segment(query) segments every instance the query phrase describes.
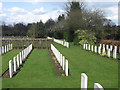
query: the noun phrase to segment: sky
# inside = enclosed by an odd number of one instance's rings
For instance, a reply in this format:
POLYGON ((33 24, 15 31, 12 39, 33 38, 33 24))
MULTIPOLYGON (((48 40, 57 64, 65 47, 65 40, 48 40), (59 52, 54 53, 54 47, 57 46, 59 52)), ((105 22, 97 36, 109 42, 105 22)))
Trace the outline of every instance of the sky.
MULTIPOLYGON (((8 24, 19 23, 19 22, 28 23, 39 22, 41 19, 44 23, 50 18, 51 18, 55 20, 56 20, 59 15, 65 12, 65 5, 66 1, 62 2, 51 1, 47 2, 43 1, 45 2, 38 0, 28 0, 30 1, 25 0, 23 1, 15 0, 7 1, 9 0, 5 0, 1 2, 0 3, 0 19, 4 22, 8 24)), ((88 0, 90 1, 86 1, 86 6, 87 4, 86 8, 90 9, 99 8, 105 12, 105 16, 107 19, 111 19, 117 26, 118 23, 118 1, 114 1, 116 0, 110 2, 110 0, 105 2, 103 1, 105 0, 101 1, 98 1, 100 2, 93 0, 94 1, 88 0)))

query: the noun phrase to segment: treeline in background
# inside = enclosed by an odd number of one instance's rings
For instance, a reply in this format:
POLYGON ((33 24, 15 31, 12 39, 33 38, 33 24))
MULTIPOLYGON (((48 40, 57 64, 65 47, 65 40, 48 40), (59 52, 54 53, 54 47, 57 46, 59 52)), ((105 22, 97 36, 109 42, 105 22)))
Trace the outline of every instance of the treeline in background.
POLYGON ((86 3, 82 1, 82 2, 73 1, 71 2, 67 2, 65 5, 65 13, 61 15, 55 20, 51 19, 51 18, 44 23, 40 20, 39 22, 35 23, 23 24, 25 23, 19 23, 12 25, 10 25, 2 24, 2 33, 3 37, 6 36, 27 36, 31 38, 45 38, 48 36, 53 37, 57 39, 65 39, 66 41, 73 42, 76 44, 89 43, 93 43, 97 41, 104 40, 120 40, 120 26, 116 26, 111 20, 106 18, 105 15, 104 11, 98 8, 92 9, 88 9, 86 3))

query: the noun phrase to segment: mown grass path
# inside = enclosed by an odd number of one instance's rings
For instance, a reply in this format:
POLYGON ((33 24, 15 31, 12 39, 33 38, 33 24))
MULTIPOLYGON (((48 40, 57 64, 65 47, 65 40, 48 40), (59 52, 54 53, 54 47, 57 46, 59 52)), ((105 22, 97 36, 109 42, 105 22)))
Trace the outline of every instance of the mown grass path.
POLYGON ((80 76, 83 72, 87 74, 88 78, 88 88, 92 88, 94 87, 94 83, 98 82, 99 83, 105 88, 118 88, 118 62, 111 60, 107 59, 109 58, 102 57, 92 53, 88 52, 84 50, 79 46, 72 46, 69 48, 67 48, 61 45, 54 43, 54 44, 61 53, 68 59, 71 76, 67 77, 59 77, 57 76, 49 56, 48 50, 33 50, 20 72, 16 75, 16 77, 10 79, 8 78, 4 78, 3 81, 3 88, 80 88, 80 78, 81 80, 80 76))
POLYGON ((13 57, 17 55, 20 51, 23 51, 20 49, 15 49, 3 55, 2 56, 2 60, 1 58, 2 62, 2 73, 3 73, 8 69, 9 65, 7 64, 9 64, 9 60, 13 60, 13 57))

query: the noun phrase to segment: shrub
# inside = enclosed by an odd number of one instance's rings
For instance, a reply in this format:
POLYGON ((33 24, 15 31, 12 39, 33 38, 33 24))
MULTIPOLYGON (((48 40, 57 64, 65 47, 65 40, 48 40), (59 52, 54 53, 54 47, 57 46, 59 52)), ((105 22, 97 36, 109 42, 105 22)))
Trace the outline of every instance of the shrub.
POLYGON ((88 32, 88 30, 76 30, 75 33, 76 41, 78 41, 73 43, 78 43, 82 45, 85 44, 94 44, 96 41, 96 37, 88 32))

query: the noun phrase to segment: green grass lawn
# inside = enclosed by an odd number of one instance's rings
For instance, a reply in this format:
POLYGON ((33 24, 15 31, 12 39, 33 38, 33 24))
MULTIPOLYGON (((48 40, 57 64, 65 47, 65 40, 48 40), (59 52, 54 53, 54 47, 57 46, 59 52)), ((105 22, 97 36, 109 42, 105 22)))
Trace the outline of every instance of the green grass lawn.
POLYGON ((7 64, 9 64, 9 60, 13 60, 13 57, 17 55, 20 51, 23 51, 20 49, 15 49, 3 55, 2 56, 2 73, 3 73, 8 69, 9 65, 7 64))
POLYGON ((70 48, 65 48, 64 46, 54 43, 54 44, 57 48, 58 49, 59 49, 61 53, 63 53, 64 57, 65 55, 69 61, 69 65, 70 71, 73 77, 79 78, 81 73, 84 72, 88 75, 89 82, 88 83, 88 87, 93 87, 93 84, 96 82, 100 83, 103 87, 108 88, 108 87, 111 88, 117 88, 118 86, 118 62, 116 61, 111 60, 107 58, 94 54, 96 53, 91 53, 82 49, 84 48, 79 46, 73 46, 72 44, 70 48))
POLYGON ((80 88, 80 84, 81 78, 80 79, 81 73, 86 73, 88 77, 88 88, 92 88, 94 87, 94 83, 99 83, 105 88, 118 88, 118 62, 114 61, 104 57, 99 56, 93 53, 91 53, 82 49, 82 47, 78 46, 73 46, 73 45, 69 48, 67 48, 61 45, 54 43, 54 44, 61 53, 68 59, 70 72, 71 76, 67 77, 58 77, 51 62, 48 50, 33 50, 20 72, 16 75, 16 77, 9 79, 11 78, 3 78, 3 88, 80 88))

